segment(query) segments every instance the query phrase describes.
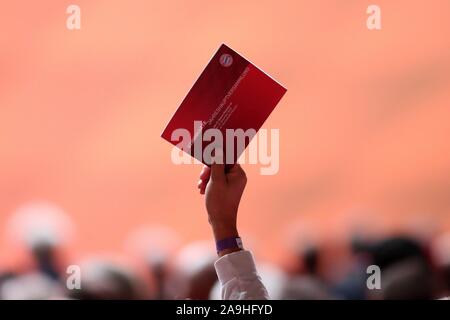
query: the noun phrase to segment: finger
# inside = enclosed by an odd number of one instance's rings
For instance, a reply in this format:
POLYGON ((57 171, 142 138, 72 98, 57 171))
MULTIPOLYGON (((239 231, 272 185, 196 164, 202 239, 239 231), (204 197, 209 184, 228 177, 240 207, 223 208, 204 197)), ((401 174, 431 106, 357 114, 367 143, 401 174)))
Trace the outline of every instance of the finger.
POLYGON ((202 172, 200 176, 200 180, 201 180, 203 185, 206 186, 206 185, 210 179, 211 171, 212 170, 208 167, 206 165, 202 172))
POLYGON ((203 179, 208 179, 211 171, 209 167, 205 165, 202 169, 200 175, 200 179, 205 180, 203 179))
POLYGON ((208 181, 200 180, 197 185, 197 188, 201 190, 201 189, 205 189, 209 180, 208 181))
POLYGON ((202 169, 200 175, 200 179, 197 184, 197 188, 200 190, 200 194, 204 194, 204 191, 208 182, 210 178, 211 170, 208 166, 205 165, 202 169))
POLYGON ((203 183, 199 186, 199 190, 200 194, 205 194, 207 185, 207 182, 204 183, 203 183))

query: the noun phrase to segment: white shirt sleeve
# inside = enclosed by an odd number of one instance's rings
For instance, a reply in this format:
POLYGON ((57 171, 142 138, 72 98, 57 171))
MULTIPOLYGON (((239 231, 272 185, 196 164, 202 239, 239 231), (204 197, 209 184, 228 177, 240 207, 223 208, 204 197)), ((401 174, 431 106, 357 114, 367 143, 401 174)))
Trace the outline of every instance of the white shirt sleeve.
POLYGON ((223 300, 265 300, 269 299, 268 293, 257 272, 252 254, 248 251, 242 250, 225 255, 217 260, 215 263, 215 267, 221 286, 221 294, 223 300))

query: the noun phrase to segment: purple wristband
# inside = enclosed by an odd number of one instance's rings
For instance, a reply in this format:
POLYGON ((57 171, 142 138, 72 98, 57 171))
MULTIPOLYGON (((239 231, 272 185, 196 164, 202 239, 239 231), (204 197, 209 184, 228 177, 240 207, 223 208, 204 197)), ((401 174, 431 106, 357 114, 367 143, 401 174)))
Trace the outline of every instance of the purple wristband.
POLYGON ((243 246, 242 241, 240 237, 229 237, 231 238, 227 238, 217 241, 216 244, 216 249, 218 253, 221 251, 228 249, 234 249, 236 248, 243 249, 243 246))

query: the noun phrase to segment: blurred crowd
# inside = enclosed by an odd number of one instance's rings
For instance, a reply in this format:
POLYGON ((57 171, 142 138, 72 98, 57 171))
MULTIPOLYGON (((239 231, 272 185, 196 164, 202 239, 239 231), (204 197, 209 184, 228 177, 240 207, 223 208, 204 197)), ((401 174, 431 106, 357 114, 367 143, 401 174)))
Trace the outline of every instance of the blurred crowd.
MULTIPOLYGON (((220 299, 220 289, 213 263, 217 258, 212 241, 182 242, 176 232, 165 226, 144 227, 131 233, 117 254, 97 254, 75 258, 71 257, 67 244, 75 235, 68 215, 62 210, 49 203, 37 203, 22 207, 13 214, 9 223, 5 227, 5 234, 15 242, 20 242, 28 260, 8 267, 0 264, 0 299, 220 299), (68 271, 70 265, 80 266, 80 288, 68 287, 68 280, 75 275, 68 271)), ((352 234, 344 245, 347 254, 344 262, 329 252, 330 243, 318 241, 299 241, 289 251, 285 260, 279 263, 257 260, 257 268, 272 299, 437 299, 446 298, 450 293, 450 233, 441 232, 426 237, 404 233, 377 235, 352 234), (367 268, 371 264, 380 268, 381 288, 370 289, 366 283, 371 274, 367 268)))

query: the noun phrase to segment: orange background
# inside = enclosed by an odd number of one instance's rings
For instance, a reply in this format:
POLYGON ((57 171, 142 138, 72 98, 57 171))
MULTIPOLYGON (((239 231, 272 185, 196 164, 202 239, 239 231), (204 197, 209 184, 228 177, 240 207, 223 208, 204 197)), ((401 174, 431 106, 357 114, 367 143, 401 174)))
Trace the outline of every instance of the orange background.
MULTIPOLYGON (((267 248, 266 253, 274 255, 288 229, 298 225, 316 234, 344 234, 361 220, 383 229, 428 221, 439 228, 449 227, 450 191, 450 1, 375 0, 382 10, 382 31, 369 31, 366 27, 366 7, 374 1, 338 0, 288 1, 27 1, 5 1, 0 12, 0 229, 18 205, 35 200, 48 200, 64 208, 74 219, 79 234, 75 245, 79 251, 118 250, 128 233, 137 226, 154 223, 172 226, 187 240, 211 237, 202 201, 195 188, 200 166, 175 166, 170 159, 171 146, 159 137, 163 127, 219 45, 223 42, 240 52, 287 87, 289 91, 263 127, 280 129, 280 172, 274 176, 260 176, 258 167, 247 165, 249 181, 240 212, 240 228, 245 235, 267 248), (81 7, 81 31, 69 31, 66 27, 66 7, 73 2, 81 7)), ((0 249, 1 257, 9 256, 5 243, 0 249)))

